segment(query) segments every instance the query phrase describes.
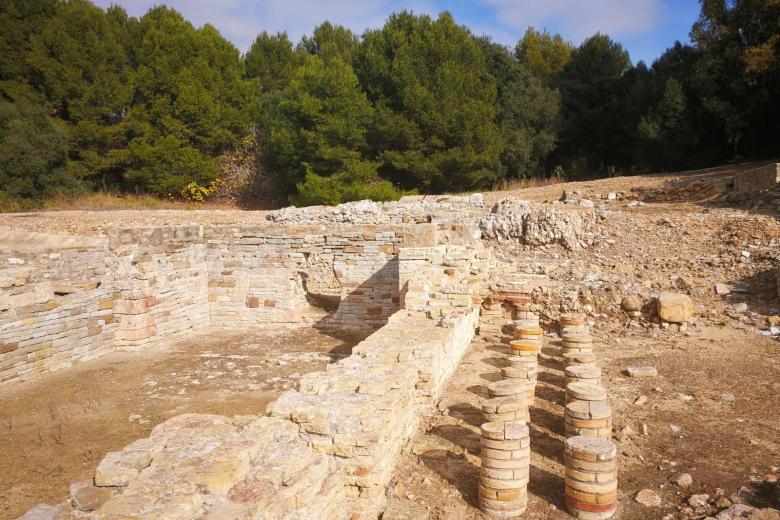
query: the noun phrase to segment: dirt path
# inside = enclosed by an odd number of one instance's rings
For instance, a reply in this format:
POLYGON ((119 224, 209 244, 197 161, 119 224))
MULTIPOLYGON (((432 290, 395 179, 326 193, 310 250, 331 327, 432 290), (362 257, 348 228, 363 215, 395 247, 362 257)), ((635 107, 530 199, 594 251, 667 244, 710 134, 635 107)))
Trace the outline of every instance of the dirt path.
MULTIPOLYGON (((776 420, 780 404, 780 365, 776 342, 741 330, 704 328, 691 335, 670 332, 647 338, 613 336, 597 346, 612 406, 619 453, 619 519, 630 520, 657 518, 676 510, 682 499, 679 488, 669 483, 672 476, 682 471, 692 474, 695 486, 684 495, 700 492, 714 494, 715 487, 724 489, 727 495, 735 492, 753 476, 762 476, 780 463, 780 421, 776 420), (656 490, 663 499, 663 507, 648 509, 633 500, 634 494, 647 487, 656 490), (633 379, 622 374, 626 366, 654 365, 660 374, 655 378, 633 379), (642 394, 648 398, 644 405, 633 404, 642 394)), ((476 339, 445 391, 438 409, 442 412, 430 419, 427 429, 415 438, 412 450, 398 465, 390 488, 392 509, 402 517, 456 520, 483 518, 477 507, 481 403, 487 397, 486 384, 499 378, 500 349, 495 342, 476 339)), ((549 338, 541 356, 535 403, 531 408, 531 464, 528 518, 567 519, 563 497, 563 375, 555 339, 549 338)))
POLYGON ((155 425, 181 413, 210 413, 226 415, 263 414, 267 404, 283 391, 292 387, 301 374, 320 369, 330 362, 348 355, 359 338, 335 339, 310 328, 293 331, 206 332, 167 348, 155 348, 133 353, 116 353, 25 382, 7 384, 0 387, 0 429, 0 452, 0 519, 13 519, 39 502, 58 503, 67 498, 67 487, 71 482, 92 476, 97 465, 104 455, 148 434, 155 425))

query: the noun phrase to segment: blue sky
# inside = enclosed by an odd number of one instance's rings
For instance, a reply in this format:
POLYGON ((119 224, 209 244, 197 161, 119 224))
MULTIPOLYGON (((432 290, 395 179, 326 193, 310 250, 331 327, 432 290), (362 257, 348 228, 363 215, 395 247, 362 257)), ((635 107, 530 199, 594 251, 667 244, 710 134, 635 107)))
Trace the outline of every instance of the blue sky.
POLYGON ((178 10, 198 27, 207 21, 215 26, 243 52, 247 49, 256 35, 263 30, 270 32, 285 31, 295 41, 325 19, 344 25, 359 33, 366 28, 379 27, 390 12, 404 9, 434 15, 443 10, 451 11, 459 23, 469 26, 475 34, 488 34, 497 42, 513 46, 529 25, 557 32, 576 44, 597 31, 605 32, 622 43, 629 51, 633 62, 644 60, 649 64, 676 40, 687 41, 690 28, 698 16, 699 0, 465 0, 454 2, 431 0, 220 0, 95 0, 96 4, 105 7, 113 3, 121 5, 132 15, 140 16, 152 6, 162 3, 178 10))

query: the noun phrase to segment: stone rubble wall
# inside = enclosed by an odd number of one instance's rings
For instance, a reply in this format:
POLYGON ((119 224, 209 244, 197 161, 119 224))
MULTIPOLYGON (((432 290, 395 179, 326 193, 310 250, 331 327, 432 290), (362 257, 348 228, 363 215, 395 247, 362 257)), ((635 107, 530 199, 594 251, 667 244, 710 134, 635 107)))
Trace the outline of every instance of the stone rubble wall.
POLYGON ((734 175, 733 186, 735 192, 743 193, 773 189, 780 183, 780 163, 773 163, 767 165, 741 172, 734 175))
POLYGON ((398 250, 399 285, 408 308, 397 311, 386 324, 354 348, 351 356, 300 379, 298 389, 287 392, 268 407, 268 417, 230 417, 184 414, 155 427, 151 435, 105 457, 96 471, 95 485, 114 487, 118 493, 91 516, 94 520, 122 519, 296 519, 301 520, 378 518, 385 505, 385 492, 396 458, 415 433, 421 414, 431 409, 442 388, 471 341, 477 325, 481 297, 496 265, 490 251, 447 244, 398 250))
POLYGON ((592 243, 598 230, 596 212, 592 210, 581 211, 534 207, 530 202, 512 198, 508 198, 498 202, 494 207, 491 214, 479 220, 479 225, 483 238, 500 242, 516 241, 529 246, 560 245, 570 250, 588 246, 592 243))
POLYGON ((488 209, 480 193, 464 196, 441 195, 437 196, 407 196, 398 201, 390 202, 377 202, 366 200, 346 203, 336 206, 289 207, 267 213, 266 219, 277 224, 296 225, 330 224, 371 225, 388 225, 434 223, 465 220, 486 213, 488 209))

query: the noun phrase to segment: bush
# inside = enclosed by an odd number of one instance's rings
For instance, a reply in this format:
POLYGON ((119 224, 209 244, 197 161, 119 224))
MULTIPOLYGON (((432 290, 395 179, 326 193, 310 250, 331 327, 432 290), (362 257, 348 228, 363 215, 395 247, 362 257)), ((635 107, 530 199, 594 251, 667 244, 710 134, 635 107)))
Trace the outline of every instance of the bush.
POLYGON ((149 192, 165 197, 178 196, 187 185, 194 182, 202 186, 208 185, 215 180, 217 173, 216 161, 192 147, 172 136, 168 136, 156 140, 136 139, 129 144, 127 152, 127 171, 125 179, 128 188, 136 192, 149 192))
MULTIPOLYGON (((73 193, 81 190, 81 184, 68 173, 66 168, 68 149, 66 137, 55 127, 43 109, 22 101, 14 103, 0 100, 0 187, 4 200, 22 199, 38 201, 60 193, 73 193)), ((19 202, 21 206, 28 207, 32 202, 19 202)), ((2 205, 10 208, 10 203, 2 205)))
POLYGON ((377 170, 379 163, 363 161, 348 161, 343 170, 328 177, 315 174, 309 167, 305 180, 297 185, 297 194, 290 197, 292 203, 299 206, 316 205, 320 204, 329 205, 335 205, 347 202, 368 199, 379 201, 387 201, 396 200, 408 193, 397 189, 388 181, 378 177, 377 170))

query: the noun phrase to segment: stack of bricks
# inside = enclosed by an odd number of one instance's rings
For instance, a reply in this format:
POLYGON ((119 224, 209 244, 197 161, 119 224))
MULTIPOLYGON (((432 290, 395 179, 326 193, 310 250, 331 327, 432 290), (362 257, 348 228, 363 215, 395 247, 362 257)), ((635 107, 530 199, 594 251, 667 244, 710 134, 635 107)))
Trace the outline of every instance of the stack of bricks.
POLYGON ((496 421, 486 423, 481 426, 481 458, 482 462, 480 471, 479 498, 480 509, 490 518, 503 519, 520 517, 527 509, 527 487, 529 479, 530 455, 530 446, 529 427, 522 421, 496 421))
POLYGON ((566 439, 565 448, 565 498, 568 510, 572 515, 581 520, 602 520, 610 518, 615 514, 617 506, 616 446, 607 439, 579 436, 566 439))
POLYGON ((520 379, 525 381, 527 385, 527 394, 529 403, 533 402, 537 380, 538 366, 538 356, 541 352, 543 331, 538 325, 526 322, 516 329, 518 337, 510 342, 510 351, 512 355, 507 358, 508 365, 502 369, 503 377, 510 379, 520 379))
POLYGON ((575 400, 567 403, 565 410, 565 431, 567 437, 581 436, 590 437, 600 437, 608 440, 611 436, 612 426, 612 414, 610 405, 606 400, 596 401, 575 400))
POLYGON ((575 334, 565 334, 562 339, 562 354, 576 353, 574 354, 583 353, 588 353, 593 352, 593 339, 591 335, 586 333, 579 333, 575 334))
POLYGON ((575 313, 565 313, 560 316, 559 321, 560 334, 562 337, 569 334, 587 333, 588 329, 584 314, 579 313, 575 313))
POLYGON ((514 380, 521 381, 524 385, 526 395, 529 404, 533 403, 537 381, 538 365, 538 360, 535 354, 533 355, 524 355, 520 356, 516 355, 510 356, 506 359, 508 365, 502 368, 502 376, 507 380, 514 380))
POLYGON ((589 334, 583 317, 569 315, 561 319, 561 331, 565 330, 563 342, 563 358, 566 383, 565 430, 567 437, 581 436, 590 437, 599 437, 609 440, 612 432, 612 414, 606 391, 601 385, 601 368, 595 364, 596 357, 592 350, 592 338, 589 334))
POLYGON ((597 359, 596 355, 592 352, 582 351, 573 351, 571 352, 566 352, 562 355, 564 366, 579 364, 591 364, 595 363, 597 359))
POLYGON ((585 363, 576 363, 565 366, 564 372, 566 381, 567 384, 576 382, 600 385, 601 383, 601 370, 599 366, 592 362, 585 363))
POLYGON ((506 379, 488 385, 489 399, 483 402, 482 407, 483 413, 486 421, 529 421, 529 415, 527 393, 527 383, 516 379, 506 379))

